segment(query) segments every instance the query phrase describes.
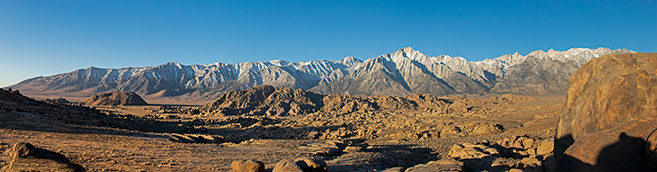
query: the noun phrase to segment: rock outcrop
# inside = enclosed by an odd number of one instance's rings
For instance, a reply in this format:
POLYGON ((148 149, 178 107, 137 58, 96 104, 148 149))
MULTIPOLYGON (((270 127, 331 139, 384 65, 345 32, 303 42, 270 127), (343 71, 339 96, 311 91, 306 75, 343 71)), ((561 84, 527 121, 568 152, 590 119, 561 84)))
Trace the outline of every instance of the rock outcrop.
POLYGON ((440 133, 440 137, 448 138, 453 137, 479 136, 491 133, 500 133, 504 130, 502 126, 498 124, 478 123, 468 123, 470 124, 458 125, 452 125, 444 127, 440 133))
POLYGON ((654 150, 649 148, 651 135, 657 128, 654 121, 648 122, 644 121, 657 117, 657 53, 636 53, 635 54, 607 55, 592 60, 584 65, 570 78, 567 99, 560 117, 555 138, 555 154, 560 170, 567 171, 578 170, 593 171, 640 170, 653 169, 655 168, 645 164, 656 163, 649 160, 654 150), (646 154, 639 150, 651 149, 646 154))
POLYGON ((174 134, 170 134, 168 139, 171 141, 185 143, 211 143, 218 144, 226 142, 223 136, 218 135, 198 134, 180 134, 172 133, 174 134))
POLYGON ((300 149, 305 151, 309 151, 316 155, 326 155, 330 156, 345 153, 354 153, 362 151, 366 149, 368 145, 351 141, 329 140, 325 141, 312 143, 306 144, 308 145, 297 147, 300 149))
POLYGON ((89 106, 107 106, 130 105, 147 105, 147 104, 140 96, 135 93, 131 92, 112 92, 108 93, 105 93, 99 94, 92 96, 84 101, 85 104, 89 106))
POLYGON ((656 135, 657 127, 657 118, 645 118, 625 123, 624 123, 613 128, 606 130, 589 134, 581 137, 564 152, 562 161, 559 165, 560 171, 657 171, 657 154, 655 153, 657 145, 656 135))
POLYGON ((236 115, 269 116, 285 116, 290 115, 294 116, 315 113, 326 113, 340 115, 355 113, 364 113, 381 110, 395 111, 396 110, 417 110, 446 113, 468 113, 469 111, 476 110, 471 104, 514 104, 533 100, 533 98, 525 96, 518 96, 509 94, 490 98, 485 100, 471 99, 467 99, 456 96, 444 96, 440 97, 429 94, 419 93, 403 97, 389 96, 371 96, 365 97, 333 94, 327 95, 321 95, 299 89, 295 90, 285 87, 281 88, 277 88, 267 85, 262 85, 249 89, 239 90, 226 93, 214 101, 205 105, 199 110, 202 115, 210 115, 227 116, 236 115))
POLYGON ((37 148, 31 144, 26 142, 20 142, 15 144, 10 148, 3 153, 10 158, 10 162, 0 169, 2 171, 10 172, 29 171, 54 171, 77 172, 82 172, 86 170, 83 167, 77 164, 72 163, 67 157, 61 154, 50 151, 45 149, 37 148))
POLYGON ((485 141, 473 143, 464 143, 453 145, 446 156, 442 159, 422 164, 406 169, 406 172, 451 171, 511 171, 515 170, 526 171, 553 171, 556 169, 552 150, 553 139, 533 137, 525 135, 519 135, 492 142, 485 141))
POLYGON ((293 90, 287 87, 277 88, 267 85, 261 85, 250 89, 234 91, 226 93, 216 100, 206 105, 200 109, 201 113, 219 115, 230 115, 241 114, 256 115, 277 116, 294 115, 317 111, 322 104, 321 100, 322 96, 299 89, 293 90))
POLYGON ((585 135, 609 129, 622 123, 649 117, 657 117, 657 71, 657 53, 636 53, 634 54, 623 54, 607 55, 591 60, 574 73, 570 79, 567 99, 560 117, 556 134, 555 151, 558 159, 569 146, 585 135))
POLYGON ((72 103, 72 102, 69 101, 65 99, 60 97, 61 98, 50 99, 46 99, 43 101, 56 104, 68 105, 72 103))

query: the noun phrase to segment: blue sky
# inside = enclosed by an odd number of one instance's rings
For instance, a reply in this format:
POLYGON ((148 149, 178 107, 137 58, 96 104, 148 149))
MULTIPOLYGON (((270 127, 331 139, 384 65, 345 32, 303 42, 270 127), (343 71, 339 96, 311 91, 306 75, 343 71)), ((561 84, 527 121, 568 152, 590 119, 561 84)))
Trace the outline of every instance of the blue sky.
POLYGON ((353 56, 362 60, 395 51, 400 48, 410 46, 430 56, 446 55, 461 56, 472 61, 518 52, 524 55, 538 49, 549 49, 564 50, 574 47, 594 48, 598 47, 625 48, 641 52, 657 52, 657 3, 653 0, 611 1, 513 1, 509 0, 495 1, 263 1, 235 1, 97 0, 63 1, 0 0, 0 86, 7 86, 35 76, 48 76, 91 66, 113 68, 136 66, 152 66, 174 61, 186 64, 204 64, 218 62, 233 63, 249 61, 266 61, 277 59, 292 61, 305 61, 323 59, 338 60, 347 56, 353 56))

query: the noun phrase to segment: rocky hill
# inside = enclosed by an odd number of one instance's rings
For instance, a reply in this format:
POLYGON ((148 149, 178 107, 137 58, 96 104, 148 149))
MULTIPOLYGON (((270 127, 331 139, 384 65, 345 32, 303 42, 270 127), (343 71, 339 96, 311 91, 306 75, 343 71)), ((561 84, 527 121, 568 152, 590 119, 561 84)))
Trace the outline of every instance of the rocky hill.
POLYGON ((109 93, 105 93, 99 94, 92 96, 84 101, 84 104, 90 106, 95 106, 102 105, 106 106, 129 105, 147 105, 147 104, 138 94, 131 92, 111 92, 109 93))
POLYGON ((453 57, 446 55, 431 57, 409 47, 394 52, 362 61, 349 56, 339 61, 320 60, 305 62, 289 62, 278 60, 263 62, 249 62, 233 64, 218 63, 199 65, 184 65, 174 62, 152 67, 134 67, 117 69, 89 68, 51 76, 31 78, 9 87, 20 90, 29 95, 70 96, 90 96, 97 93, 120 91, 132 91, 150 98, 167 97, 213 99, 228 91, 250 88, 259 85, 271 85, 278 87, 300 88, 322 94, 342 94, 368 96, 373 95, 384 95, 405 96, 419 92, 437 95, 495 93, 540 94, 566 93, 568 77, 583 64, 592 59, 607 54, 633 53, 633 51, 622 49, 612 50, 605 48, 590 49, 582 48, 573 48, 566 51, 534 51, 525 56, 515 53, 481 61, 468 61, 461 57, 453 57))
POLYGON ((154 122, 147 119, 129 115, 120 116, 110 112, 106 112, 82 106, 71 105, 40 101, 23 96, 20 92, 0 89, 0 125, 6 129, 18 129, 44 131, 59 132, 66 132, 83 126, 108 127, 124 129, 137 129, 151 131, 177 131, 173 129, 178 127, 167 124, 154 122))
POLYGON ((476 109, 468 104, 487 104, 491 105, 510 104, 515 104, 535 100, 530 97, 513 95, 509 94, 481 100, 475 98, 471 99, 467 99, 456 96, 444 96, 440 97, 424 93, 418 93, 404 97, 390 96, 366 96, 368 97, 335 94, 325 95, 318 94, 300 89, 294 90, 288 87, 276 88, 269 85, 261 85, 250 89, 233 91, 229 92, 212 102, 200 108, 200 114, 226 116, 232 115, 261 116, 289 116, 306 115, 312 113, 318 113, 336 115, 344 115, 354 113, 367 113, 377 111, 398 111, 402 110, 436 112, 437 113, 463 113, 476 109))

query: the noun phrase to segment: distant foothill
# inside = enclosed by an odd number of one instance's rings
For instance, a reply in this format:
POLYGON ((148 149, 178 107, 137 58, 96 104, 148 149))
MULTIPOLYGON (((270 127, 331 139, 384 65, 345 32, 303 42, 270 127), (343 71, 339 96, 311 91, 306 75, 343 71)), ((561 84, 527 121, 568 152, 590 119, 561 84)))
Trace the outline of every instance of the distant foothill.
POLYGON ((146 101, 145 101, 137 94, 133 92, 111 92, 109 93, 105 93, 94 95, 84 101, 84 104, 90 106, 107 106, 128 105, 147 105, 146 101))

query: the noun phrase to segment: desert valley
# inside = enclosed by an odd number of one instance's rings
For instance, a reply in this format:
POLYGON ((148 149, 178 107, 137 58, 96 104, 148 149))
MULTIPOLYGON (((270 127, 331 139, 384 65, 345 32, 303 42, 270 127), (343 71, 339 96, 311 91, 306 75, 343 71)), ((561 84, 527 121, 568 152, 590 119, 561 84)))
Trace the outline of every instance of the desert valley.
POLYGON ((0 158, 0 167, 6 171, 266 171, 384 171, 388 172, 469 171, 655 171, 657 162, 657 136, 652 135, 657 125, 657 54, 624 50, 574 48, 566 51, 535 51, 523 56, 515 53, 481 61, 467 61, 460 57, 441 56, 430 57, 408 47, 392 53, 364 60, 348 57, 338 61, 287 62, 282 60, 228 64, 184 65, 174 62, 158 66, 109 69, 92 67, 55 75, 28 79, 0 91, 0 151, 5 152, 0 158))

